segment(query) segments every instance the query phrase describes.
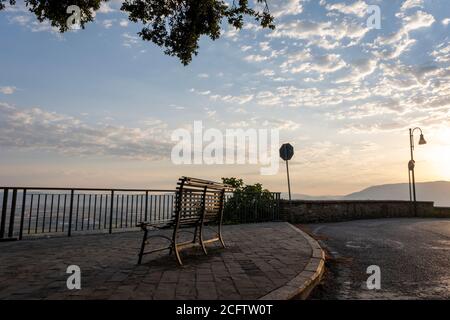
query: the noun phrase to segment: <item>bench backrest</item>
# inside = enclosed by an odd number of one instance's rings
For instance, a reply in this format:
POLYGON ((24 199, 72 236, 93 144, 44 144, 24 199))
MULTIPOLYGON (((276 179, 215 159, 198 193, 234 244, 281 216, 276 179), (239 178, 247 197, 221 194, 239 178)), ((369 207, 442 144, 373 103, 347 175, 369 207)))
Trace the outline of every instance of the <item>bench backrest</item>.
POLYGON ((208 222, 214 221, 221 222, 223 211, 224 200, 226 191, 231 190, 230 186, 221 183, 189 177, 183 177, 178 180, 177 187, 175 214, 176 223, 180 226, 185 225, 192 225, 201 221, 208 222))

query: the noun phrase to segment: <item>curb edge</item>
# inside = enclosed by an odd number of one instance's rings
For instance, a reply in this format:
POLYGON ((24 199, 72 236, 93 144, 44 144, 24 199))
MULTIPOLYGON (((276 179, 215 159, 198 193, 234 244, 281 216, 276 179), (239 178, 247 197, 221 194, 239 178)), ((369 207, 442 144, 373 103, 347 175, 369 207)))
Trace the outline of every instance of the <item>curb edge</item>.
POLYGON ((259 300, 289 300, 294 299, 303 300, 307 299, 311 292, 320 281, 325 270, 325 253, 317 241, 303 231, 291 224, 287 223, 290 227, 302 235, 310 245, 312 253, 309 261, 303 271, 284 285, 259 298, 259 300))

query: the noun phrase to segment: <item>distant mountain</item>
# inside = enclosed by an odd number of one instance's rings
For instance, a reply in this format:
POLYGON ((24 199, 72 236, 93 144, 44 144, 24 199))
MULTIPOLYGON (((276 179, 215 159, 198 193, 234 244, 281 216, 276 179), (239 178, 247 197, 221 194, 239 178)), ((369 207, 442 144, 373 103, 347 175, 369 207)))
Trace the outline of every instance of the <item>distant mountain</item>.
MULTIPOLYGON (((292 197, 295 200, 409 200, 409 188, 407 183, 399 183, 397 184, 390 184, 374 186, 365 189, 345 196, 312 196, 301 194, 293 194, 292 197)), ((417 199, 420 201, 434 201, 436 206, 450 207, 450 181, 436 181, 434 182, 416 183, 416 189, 417 199)), ((282 198, 287 199, 288 197, 287 193, 282 193, 282 198)))
MULTIPOLYGON (((375 186, 370 187, 359 192, 353 193, 343 197, 346 200, 409 200, 409 188, 407 183, 401 183, 399 184, 391 184, 375 186)), ((432 182, 416 183, 416 193, 418 201, 434 201, 436 206, 445 206, 450 207, 450 181, 438 181, 432 182)))
MULTIPOLYGON (((344 197, 342 196, 313 196, 302 194, 297 194, 295 193, 291 195, 291 196, 293 200, 340 200, 344 197)), ((283 193, 285 192, 281 193, 281 197, 284 199, 288 199, 289 198, 288 193, 283 193)))

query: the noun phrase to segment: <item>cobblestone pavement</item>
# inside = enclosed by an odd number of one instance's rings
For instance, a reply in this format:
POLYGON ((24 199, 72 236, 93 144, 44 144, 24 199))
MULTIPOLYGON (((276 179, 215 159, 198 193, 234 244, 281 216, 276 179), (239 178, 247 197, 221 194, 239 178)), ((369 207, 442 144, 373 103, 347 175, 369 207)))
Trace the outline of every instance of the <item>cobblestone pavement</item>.
MULTIPOLYGON (((304 269, 311 255, 311 249, 306 240, 285 222, 224 226, 224 238, 227 245, 226 250, 215 244, 208 245, 208 256, 204 255, 200 248, 196 247, 182 251, 183 267, 177 266, 174 257, 168 255, 167 251, 145 256, 142 265, 137 265, 137 254, 142 234, 138 232, 127 232, 110 235, 91 235, 0 243, 0 299, 250 299, 256 299, 285 284, 304 269), (78 265, 81 269, 81 290, 68 290, 66 284, 69 275, 65 272, 69 265, 78 265)), ((155 239, 155 247, 163 243, 155 239)))

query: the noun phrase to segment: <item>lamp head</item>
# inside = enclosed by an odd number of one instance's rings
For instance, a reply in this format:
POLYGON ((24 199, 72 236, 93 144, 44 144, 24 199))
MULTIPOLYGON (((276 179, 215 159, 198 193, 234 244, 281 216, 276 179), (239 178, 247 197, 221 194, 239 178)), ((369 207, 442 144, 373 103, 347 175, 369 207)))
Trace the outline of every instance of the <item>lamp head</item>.
POLYGON ((427 144, 427 141, 425 139, 423 134, 421 134, 420 137, 419 141, 419 145, 423 145, 427 144))

